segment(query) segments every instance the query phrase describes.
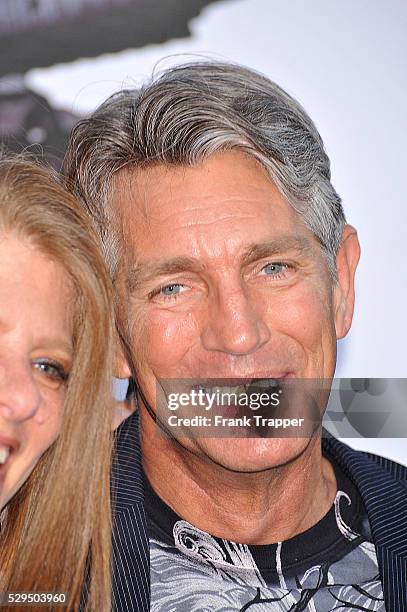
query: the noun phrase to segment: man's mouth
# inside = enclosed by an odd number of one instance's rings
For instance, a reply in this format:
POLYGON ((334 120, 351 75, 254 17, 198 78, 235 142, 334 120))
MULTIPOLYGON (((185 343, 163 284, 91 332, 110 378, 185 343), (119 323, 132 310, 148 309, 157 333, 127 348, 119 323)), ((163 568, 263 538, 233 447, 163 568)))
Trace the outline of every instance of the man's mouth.
POLYGON ((205 394, 211 395, 232 394, 239 396, 244 394, 248 394, 256 392, 266 392, 269 390, 273 390, 281 385, 286 377, 284 374, 283 376, 271 378, 222 379, 214 379, 205 381, 194 385, 193 388, 196 391, 201 391, 205 394))

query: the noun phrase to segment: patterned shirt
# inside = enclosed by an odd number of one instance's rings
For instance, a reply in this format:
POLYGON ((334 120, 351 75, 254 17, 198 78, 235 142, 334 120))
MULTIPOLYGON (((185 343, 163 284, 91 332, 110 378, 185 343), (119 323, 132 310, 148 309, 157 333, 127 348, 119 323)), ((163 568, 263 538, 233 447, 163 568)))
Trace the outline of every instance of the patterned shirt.
POLYGON ((212 536, 179 517, 158 497, 144 476, 146 507, 149 526, 151 573, 151 612, 236 612, 291 611, 324 612, 357 610, 385 612, 382 589, 375 550, 365 509, 357 490, 337 465, 333 464, 338 487, 334 503, 326 515, 313 527, 285 541, 267 545, 247 545, 212 536))

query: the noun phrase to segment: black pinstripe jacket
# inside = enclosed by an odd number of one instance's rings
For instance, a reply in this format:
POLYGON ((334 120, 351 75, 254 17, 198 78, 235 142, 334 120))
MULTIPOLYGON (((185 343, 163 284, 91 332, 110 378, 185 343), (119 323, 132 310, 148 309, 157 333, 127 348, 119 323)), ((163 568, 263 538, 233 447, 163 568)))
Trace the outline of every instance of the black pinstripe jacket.
MULTIPOLYGON (((327 458, 332 457, 357 487, 365 505, 373 534, 387 612, 407 612, 407 468, 377 455, 354 450, 332 437, 323 438, 323 451, 327 458)), ((144 506, 138 422, 138 414, 134 413, 120 426, 117 436, 117 456, 113 472, 112 487, 115 506, 113 596, 115 609, 120 612, 144 612, 149 610, 150 591, 149 568, 149 547, 146 517, 144 506)))

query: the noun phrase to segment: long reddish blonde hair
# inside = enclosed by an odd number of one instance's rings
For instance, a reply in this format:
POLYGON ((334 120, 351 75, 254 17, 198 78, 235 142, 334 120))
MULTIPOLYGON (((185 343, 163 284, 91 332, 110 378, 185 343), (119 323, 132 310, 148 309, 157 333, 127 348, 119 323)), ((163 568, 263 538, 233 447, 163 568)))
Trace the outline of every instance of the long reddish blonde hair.
POLYGON ((112 439, 111 429, 112 415, 111 389, 113 352, 113 324, 111 287, 90 222, 77 200, 62 187, 57 176, 50 170, 22 156, 0 157, 0 233, 13 232, 61 264, 71 279, 75 294, 73 318, 74 324, 74 356, 64 405, 61 431, 57 440, 43 455, 28 479, 4 510, 1 519, 0 546, 0 591, 68 592, 68 610, 79 610, 83 594, 87 592, 87 609, 94 611, 110 610, 111 594, 110 558, 111 544, 111 520, 109 474, 111 465, 112 439))

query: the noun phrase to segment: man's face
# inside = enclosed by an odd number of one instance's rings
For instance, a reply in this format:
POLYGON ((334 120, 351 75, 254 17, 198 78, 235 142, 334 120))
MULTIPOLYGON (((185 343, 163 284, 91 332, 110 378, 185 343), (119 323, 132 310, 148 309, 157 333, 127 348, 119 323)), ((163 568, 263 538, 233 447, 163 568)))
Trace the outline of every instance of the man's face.
MULTIPOLYGON (((228 152, 214 156, 196 167, 167 167, 162 165, 122 175, 118 181, 118 195, 114 205, 120 207, 126 251, 122 289, 122 316, 129 324, 132 358, 137 378, 147 400, 155 407, 156 379, 189 378, 206 380, 213 378, 331 378, 334 372, 336 355, 336 339, 346 333, 351 316, 344 316, 343 291, 333 284, 320 245, 259 164, 241 152, 228 152)), ((282 464, 300 453, 309 442, 303 438, 266 439, 254 438, 230 440, 203 438, 184 442, 191 451, 232 469, 251 472, 282 464)), ((142 411, 141 420, 151 418, 142 411)))

